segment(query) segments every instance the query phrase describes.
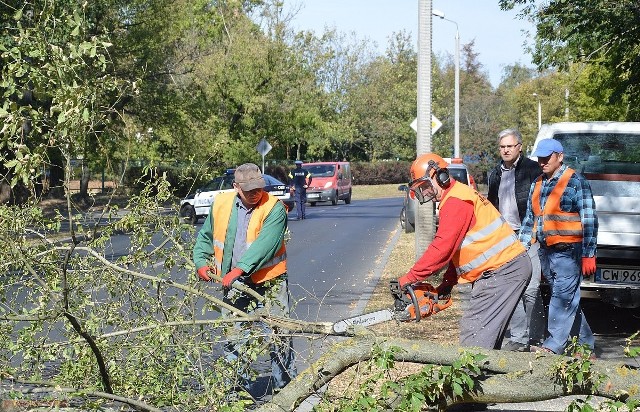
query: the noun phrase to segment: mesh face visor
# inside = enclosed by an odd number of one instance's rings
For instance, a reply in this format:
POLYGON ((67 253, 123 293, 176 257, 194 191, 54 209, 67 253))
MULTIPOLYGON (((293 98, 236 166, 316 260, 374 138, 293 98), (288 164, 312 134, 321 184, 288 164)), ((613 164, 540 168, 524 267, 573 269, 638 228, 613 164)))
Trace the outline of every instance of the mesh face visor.
POLYGON ((434 183, 429 175, 429 167, 427 171, 423 177, 414 180, 409 183, 410 196, 418 200, 420 204, 428 202, 434 199, 436 194, 435 189, 434 183), (423 193, 423 190, 427 190, 430 192, 430 196, 426 199, 423 193))

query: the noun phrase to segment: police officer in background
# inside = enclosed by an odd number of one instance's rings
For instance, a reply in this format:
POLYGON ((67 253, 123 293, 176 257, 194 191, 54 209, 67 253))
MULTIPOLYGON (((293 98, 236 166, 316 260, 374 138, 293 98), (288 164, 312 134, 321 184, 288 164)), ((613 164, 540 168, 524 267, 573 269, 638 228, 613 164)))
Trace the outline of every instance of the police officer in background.
POLYGON ((302 167, 303 162, 297 159, 295 162, 296 168, 290 172, 288 176, 292 181, 292 188, 294 192, 294 199, 296 207, 297 220, 306 219, 305 208, 307 199, 306 194, 306 190, 311 183, 312 179, 310 172, 302 167))

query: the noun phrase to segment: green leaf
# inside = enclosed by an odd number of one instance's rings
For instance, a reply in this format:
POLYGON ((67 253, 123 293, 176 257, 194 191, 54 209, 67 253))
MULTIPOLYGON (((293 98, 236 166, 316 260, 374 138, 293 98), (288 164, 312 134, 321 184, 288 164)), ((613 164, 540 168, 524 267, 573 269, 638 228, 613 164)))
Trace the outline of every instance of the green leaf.
POLYGON ((13 20, 20 21, 23 15, 23 9, 18 9, 20 10, 17 10, 13 17, 15 19, 13 20))
POLYGON ((9 168, 13 168, 19 163, 18 160, 14 159, 9 161, 4 164, 5 167, 11 169, 9 168))
POLYGON ((459 385, 458 382, 453 382, 453 390, 456 395, 460 396, 463 394, 463 390, 462 386, 459 385))

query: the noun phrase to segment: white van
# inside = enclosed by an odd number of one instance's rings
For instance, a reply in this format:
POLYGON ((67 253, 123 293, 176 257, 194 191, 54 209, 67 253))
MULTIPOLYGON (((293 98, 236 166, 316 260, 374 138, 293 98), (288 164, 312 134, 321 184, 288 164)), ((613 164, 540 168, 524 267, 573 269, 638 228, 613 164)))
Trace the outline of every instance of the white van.
POLYGON ((582 281, 581 288, 583 297, 595 297, 619 307, 632 308, 640 307, 640 122, 562 122, 542 126, 535 141, 532 154, 541 139, 553 138, 561 142, 564 150, 564 163, 589 180, 594 197, 599 224, 597 243, 597 270, 595 275, 582 281))

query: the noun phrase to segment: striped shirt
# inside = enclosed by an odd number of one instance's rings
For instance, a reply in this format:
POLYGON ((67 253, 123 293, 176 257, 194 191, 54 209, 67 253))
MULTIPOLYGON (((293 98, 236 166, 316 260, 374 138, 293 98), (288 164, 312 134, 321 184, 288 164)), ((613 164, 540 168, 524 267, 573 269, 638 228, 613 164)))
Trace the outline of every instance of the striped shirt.
MULTIPOLYGON (((582 253, 584 257, 594 257, 596 253, 598 221, 591 188, 587 180, 577 173, 573 173, 561 198, 560 209, 566 212, 578 212, 581 219, 583 230, 582 253)), ((533 182, 529 192, 529 202, 525 216, 523 220, 519 234, 520 241, 528 248, 534 235, 541 244, 545 244, 544 235, 541 231, 542 225, 542 216, 537 217, 537 233, 532 234, 535 217, 532 210, 531 203, 535 182, 533 182)), ((549 196, 567 166, 563 164, 550 179, 543 173, 542 177, 542 186, 540 196, 540 206, 543 210, 549 196)))

